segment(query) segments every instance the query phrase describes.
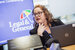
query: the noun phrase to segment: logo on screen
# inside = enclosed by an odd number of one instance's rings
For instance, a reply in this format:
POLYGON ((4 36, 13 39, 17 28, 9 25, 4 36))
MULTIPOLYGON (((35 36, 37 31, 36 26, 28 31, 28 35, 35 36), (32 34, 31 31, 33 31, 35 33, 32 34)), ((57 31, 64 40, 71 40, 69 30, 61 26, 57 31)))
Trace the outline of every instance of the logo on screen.
POLYGON ((25 19, 25 15, 28 19, 28 17, 31 13, 31 10, 24 10, 21 14, 20 19, 25 19))
MULTIPOLYGON (((13 32, 17 32, 21 31, 28 30, 33 28, 33 20, 30 19, 29 16, 31 14, 32 10, 25 10, 21 12, 20 17, 20 21, 16 22, 15 21, 12 25, 12 22, 9 22, 9 27, 11 27, 13 32)), ((32 16, 31 15, 31 17, 32 17, 32 16)))
MULTIPOLYGON (((21 20, 25 19, 26 21, 28 20, 29 21, 32 23, 33 23, 33 19, 32 21, 28 16, 31 14, 32 10, 26 10, 22 11, 22 12, 20 16, 20 20, 21 20), (26 17, 28 19, 26 20, 26 17)), ((28 23, 29 23, 29 22, 28 22, 28 23)))

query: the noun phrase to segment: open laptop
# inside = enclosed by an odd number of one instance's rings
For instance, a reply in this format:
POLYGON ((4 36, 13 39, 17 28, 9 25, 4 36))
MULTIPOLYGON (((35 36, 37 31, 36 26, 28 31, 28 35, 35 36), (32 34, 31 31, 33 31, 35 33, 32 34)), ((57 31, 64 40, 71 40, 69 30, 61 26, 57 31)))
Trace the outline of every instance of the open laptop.
POLYGON ((29 35, 31 36, 27 36, 16 38, 17 39, 8 40, 8 50, 30 50, 38 48, 42 48, 43 46, 41 42, 40 37, 37 35, 29 35))
POLYGON ((54 38, 55 39, 59 40, 61 46, 65 46, 73 44, 75 44, 75 25, 71 24, 66 25, 56 26, 51 28, 52 34, 52 35, 54 38))

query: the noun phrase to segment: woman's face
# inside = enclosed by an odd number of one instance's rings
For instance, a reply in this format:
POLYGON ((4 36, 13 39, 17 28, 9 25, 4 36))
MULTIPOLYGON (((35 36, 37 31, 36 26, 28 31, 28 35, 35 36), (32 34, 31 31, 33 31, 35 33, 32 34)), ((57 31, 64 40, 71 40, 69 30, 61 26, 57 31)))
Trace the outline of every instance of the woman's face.
POLYGON ((38 7, 34 9, 34 14, 36 23, 40 24, 38 23, 44 23, 46 20, 45 14, 44 13, 41 9, 41 8, 38 7))

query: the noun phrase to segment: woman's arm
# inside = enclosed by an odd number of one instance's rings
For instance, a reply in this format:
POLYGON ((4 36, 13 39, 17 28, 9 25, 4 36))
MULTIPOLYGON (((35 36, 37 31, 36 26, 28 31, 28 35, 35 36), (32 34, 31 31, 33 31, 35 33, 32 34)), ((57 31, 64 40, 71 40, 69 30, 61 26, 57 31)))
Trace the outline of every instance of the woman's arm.
POLYGON ((33 28, 35 29, 30 30, 30 35, 37 34, 37 28, 33 28))

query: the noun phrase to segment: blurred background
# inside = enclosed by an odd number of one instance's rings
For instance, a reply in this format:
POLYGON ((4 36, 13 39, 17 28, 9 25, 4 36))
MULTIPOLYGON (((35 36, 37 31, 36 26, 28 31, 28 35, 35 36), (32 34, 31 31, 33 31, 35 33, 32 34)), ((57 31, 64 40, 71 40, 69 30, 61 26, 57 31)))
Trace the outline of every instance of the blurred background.
POLYGON ((75 0, 33 0, 34 6, 40 4, 41 5, 45 5, 48 9, 53 15, 54 18, 58 18, 62 20, 61 21, 65 24, 68 24, 75 23, 75 0))

